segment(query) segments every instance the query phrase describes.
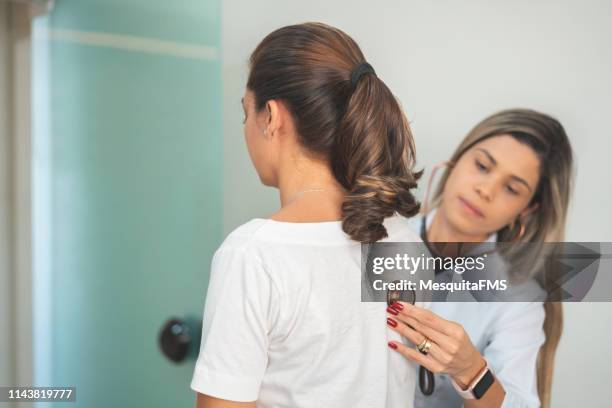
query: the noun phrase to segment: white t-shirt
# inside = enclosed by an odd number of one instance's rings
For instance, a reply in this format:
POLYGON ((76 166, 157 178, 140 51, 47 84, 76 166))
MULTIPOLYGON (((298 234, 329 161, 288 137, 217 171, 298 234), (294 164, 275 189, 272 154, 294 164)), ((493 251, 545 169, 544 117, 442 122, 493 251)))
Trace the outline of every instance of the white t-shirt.
MULTIPOLYGON (((388 341, 403 341, 386 324, 386 303, 361 303, 360 244, 352 240, 342 231, 340 222, 292 223, 263 219, 254 219, 233 231, 214 255, 204 313, 201 347, 191 384, 192 389, 203 394, 234 401, 257 401, 257 407, 351 407, 393 407, 409 408, 413 406, 416 381, 416 366, 387 346, 388 341)), ((421 241, 408 227, 405 218, 397 215, 386 219, 384 224, 390 236, 382 241, 421 241)))

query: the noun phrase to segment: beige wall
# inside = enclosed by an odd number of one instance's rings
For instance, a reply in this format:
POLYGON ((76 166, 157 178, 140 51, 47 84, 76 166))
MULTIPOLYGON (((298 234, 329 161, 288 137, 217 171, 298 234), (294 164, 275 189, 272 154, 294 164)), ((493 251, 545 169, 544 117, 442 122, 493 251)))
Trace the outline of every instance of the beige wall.
POLYGON ((10 172, 11 164, 10 160, 12 148, 9 135, 10 129, 10 84, 9 79, 11 63, 9 49, 8 4, 0 1, 0 357, 0 385, 13 384, 14 360, 12 337, 13 330, 12 317, 12 291, 13 283, 11 277, 11 219, 10 215, 11 199, 11 176, 10 172))
MULTIPOLYGON (((30 208, 31 176, 30 166, 31 160, 30 135, 31 118, 30 95, 31 91, 30 54, 30 9, 26 3, 0 2, 0 357, 0 385, 31 385, 33 380, 32 365, 32 292, 31 269, 31 212, 30 208)), ((30 403, 18 403, 18 407, 29 407, 30 403)))

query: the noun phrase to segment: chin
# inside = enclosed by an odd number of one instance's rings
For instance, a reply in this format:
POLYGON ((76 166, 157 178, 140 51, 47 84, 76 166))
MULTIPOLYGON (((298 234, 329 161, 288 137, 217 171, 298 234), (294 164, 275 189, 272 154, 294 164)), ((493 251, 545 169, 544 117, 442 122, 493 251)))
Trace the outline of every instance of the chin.
POLYGON ((474 234, 474 232, 482 230, 482 225, 462 215, 457 211, 450 210, 447 215, 448 221, 452 226, 455 229, 460 232, 464 235, 470 235, 474 234))
POLYGON ((261 183, 265 186, 270 187, 277 187, 277 183, 275 181, 273 177, 268 176, 260 174, 259 173, 259 178, 261 183))

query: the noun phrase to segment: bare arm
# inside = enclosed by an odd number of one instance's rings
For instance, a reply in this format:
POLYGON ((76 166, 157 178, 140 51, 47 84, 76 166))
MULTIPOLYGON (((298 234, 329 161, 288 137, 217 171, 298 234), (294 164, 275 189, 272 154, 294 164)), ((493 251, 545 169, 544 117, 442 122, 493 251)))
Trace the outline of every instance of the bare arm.
POLYGON ((221 399, 213 397, 199 393, 197 393, 196 402, 196 408, 255 408, 256 406, 255 401, 251 402, 238 402, 221 399))

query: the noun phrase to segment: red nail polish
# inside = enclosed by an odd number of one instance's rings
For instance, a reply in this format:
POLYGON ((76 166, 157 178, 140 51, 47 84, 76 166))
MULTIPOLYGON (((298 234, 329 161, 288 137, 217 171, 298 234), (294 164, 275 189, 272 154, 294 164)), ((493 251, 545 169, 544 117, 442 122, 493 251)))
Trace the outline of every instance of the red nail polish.
POLYGON ((389 341, 388 346, 393 349, 397 349, 397 345, 395 343, 391 342, 390 343, 389 341))
POLYGON ((387 312, 394 315, 398 315, 399 312, 395 309, 391 307, 388 307, 387 310, 387 312))
POLYGON ((404 307, 401 303, 397 302, 393 302, 395 303, 392 303, 391 307, 400 311, 404 309, 404 307))
POLYGON ((397 327, 398 323, 393 319, 391 318, 387 318, 387 324, 391 326, 392 327, 397 327))

